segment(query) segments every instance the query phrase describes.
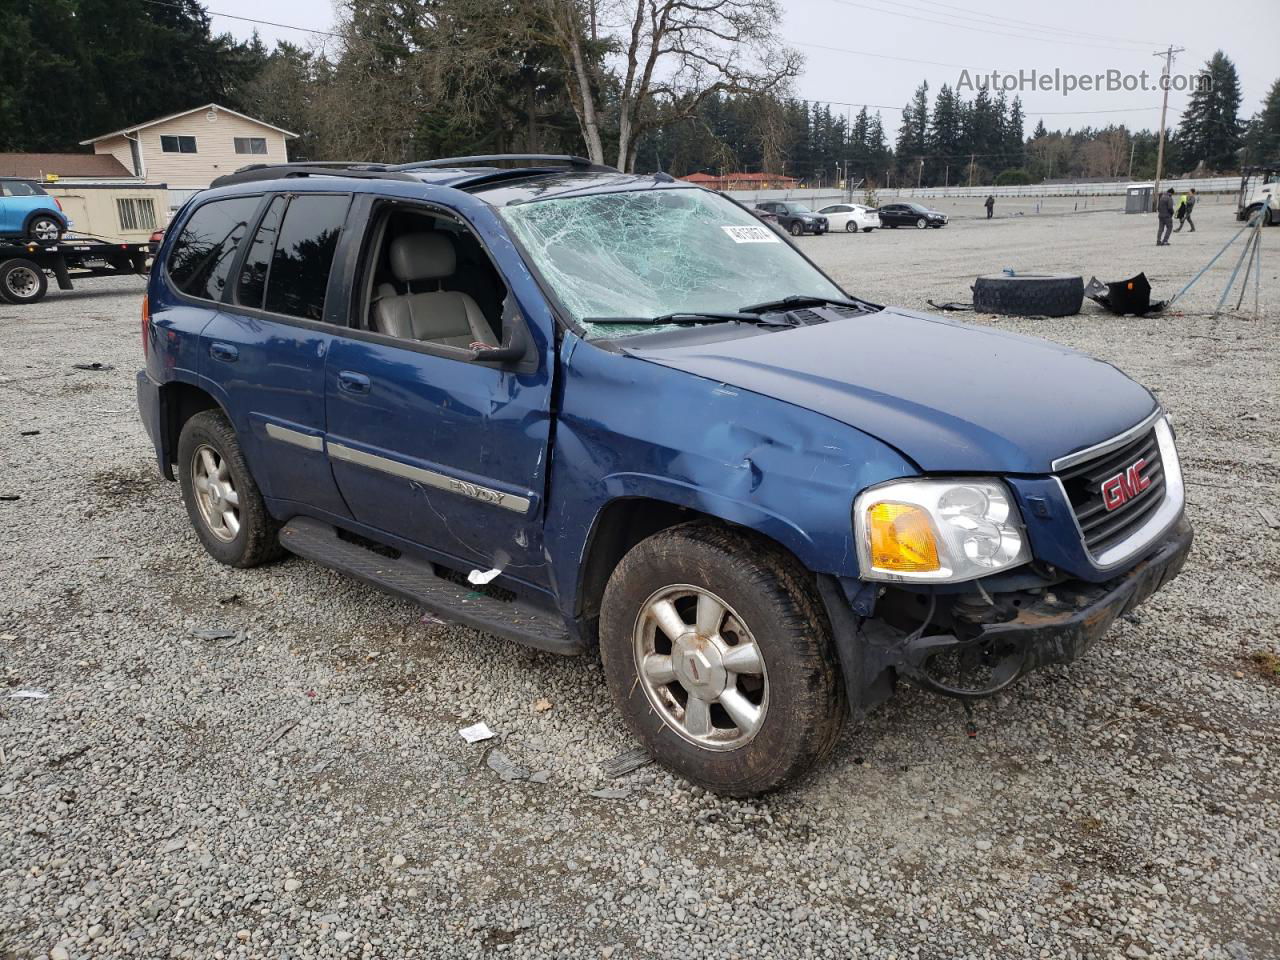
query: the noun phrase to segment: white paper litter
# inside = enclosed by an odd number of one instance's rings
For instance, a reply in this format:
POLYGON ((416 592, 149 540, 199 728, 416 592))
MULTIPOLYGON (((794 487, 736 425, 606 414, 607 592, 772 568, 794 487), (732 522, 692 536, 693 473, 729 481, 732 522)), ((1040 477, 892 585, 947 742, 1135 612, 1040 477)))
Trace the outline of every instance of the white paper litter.
POLYGON ((10 693, 9 698, 14 699, 47 699, 50 695, 46 692, 34 690, 18 690, 10 693))
POLYGON ((468 575, 468 581, 474 585, 483 585, 487 584, 496 578, 501 572, 500 568, 496 568, 483 572, 474 568, 468 575))
POLYGON ((474 743, 490 739, 492 739, 495 735, 485 722, 481 721, 473 725, 459 729, 460 735, 469 743, 474 743))

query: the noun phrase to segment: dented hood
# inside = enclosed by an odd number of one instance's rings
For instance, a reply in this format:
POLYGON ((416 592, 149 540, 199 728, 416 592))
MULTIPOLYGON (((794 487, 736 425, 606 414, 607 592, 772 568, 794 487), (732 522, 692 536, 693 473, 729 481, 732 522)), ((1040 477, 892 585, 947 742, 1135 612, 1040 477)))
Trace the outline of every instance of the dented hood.
POLYGON ((792 329, 685 346, 639 347, 627 351, 646 360, 811 409, 881 439, 930 472, 1048 473, 1055 459, 1113 437, 1148 416, 1157 406, 1150 393, 1111 365, 1053 343, 899 308, 888 308, 877 313, 792 329))

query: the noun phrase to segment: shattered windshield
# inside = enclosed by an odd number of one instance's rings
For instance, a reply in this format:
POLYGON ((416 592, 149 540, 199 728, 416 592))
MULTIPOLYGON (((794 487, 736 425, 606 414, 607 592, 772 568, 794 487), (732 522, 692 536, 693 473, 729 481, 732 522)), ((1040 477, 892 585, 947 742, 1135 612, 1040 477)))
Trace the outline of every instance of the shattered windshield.
POLYGON ((547 199, 503 208, 499 211, 572 319, 582 326, 588 338, 612 338, 669 329, 674 326, 596 324, 582 321, 596 317, 654 318, 670 314, 735 311, 743 304, 770 301, 793 295, 842 298, 844 294, 766 224, 722 196, 702 189, 660 189, 547 199))

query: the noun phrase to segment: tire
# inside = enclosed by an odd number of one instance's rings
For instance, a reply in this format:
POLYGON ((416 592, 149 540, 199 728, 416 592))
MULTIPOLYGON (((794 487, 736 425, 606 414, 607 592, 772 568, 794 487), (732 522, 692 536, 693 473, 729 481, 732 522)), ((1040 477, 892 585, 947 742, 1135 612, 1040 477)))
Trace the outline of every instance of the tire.
POLYGON ((923 230, 928 226, 928 222, 925 218, 921 217, 916 220, 915 223, 916 228, 923 230))
POLYGON ((866 227, 868 228, 863 228, 862 232, 870 234, 875 228, 871 227, 866 227))
POLYGON ((1084 287, 1082 277, 1062 275, 1010 275, 998 274, 978 277, 973 287, 975 312, 998 315, 1060 317, 1078 314, 1083 301, 1084 287))
POLYGON ((26 233, 27 238, 41 242, 57 242, 61 237, 63 232, 63 226, 55 217, 45 214, 34 216, 27 224, 26 233))
POLYGON ((854 234, 858 233, 859 228, 854 220, 850 220, 846 222, 845 232, 854 234))
POLYGON ((800 222, 796 221, 792 223, 789 229, 790 234, 794 237, 802 236, 804 231, 800 222))
POLYGON ((604 593, 600 619, 601 656, 610 690, 628 726, 660 763, 693 783, 720 794, 743 797, 761 794, 796 780, 834 747, 846 714, 844 689, 825 613, 804 571, 769 542, 699 521, 661 531, 632 548, 614 571, 604 593), (670 632, 688 628, 675 643, 658 625, 658 618, 645 612, 659 608, 666 599, 679 625, 670 632), (696 630, 696 616, 705 601, 715 635, 696 630), (725 667, 725 657, 751 648, 759 657, 735 655, 740 668, 725 667), (688 692, 701 682, 712 696, 697 699, 688 692), (694 713, 689 705, 696 701, 711 705, 694 713), (655 664, 652 670, 641 672, 642 658, 655 664))
POLYGON ((31 260, 16 258, 0 263, 0 301, 15 305, 25 305, 37 303, 46 296, 48 288, 48 280, 40 266, 31 260))
POLYGON ((890 224, 888 225, 889 229, 896 229, 898 228, 898 224, 890 224))
POLYGON ((222 564, 244 568, 252 567, 280 558, 284 552, 277 539, 279 525, 267 512, 260 492, 247 466, 233 428, 221 411, 207 410, 194 415, 183 425, 178 444, 178 471, 183 500, 190 520, 207 552, 222 564), (199 487, 202 478, 207 484, 211 478, 216 482, 215 493, 202 493, 199 487), (227 520, 227 510, 234 510, 236 517, 234 527, 227 520), (238 502, 232 505, 227 498, 227 484, 238 502))

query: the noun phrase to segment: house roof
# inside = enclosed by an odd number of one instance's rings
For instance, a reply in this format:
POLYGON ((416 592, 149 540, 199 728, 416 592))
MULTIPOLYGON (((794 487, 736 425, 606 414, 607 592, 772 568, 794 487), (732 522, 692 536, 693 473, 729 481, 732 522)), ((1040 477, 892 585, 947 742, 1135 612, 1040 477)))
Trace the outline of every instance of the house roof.
POLYGON ((684 181, 698 183, 715 181, 721 178, 712 175, 700 172, 695 172, 680 178, 684 181))
POLYGON ((134 178, 134 174, 115 157, 109 154, 73 153, 0 153, 0 176, 42 179, 50 173, 62 178, 99 179, 134 178))
POLYGON ((287 138, 297 138, 298 134, 256 118, 247 115, 215 103, 209 103, 182 111, 136 124, 80 142, 83 145, 90 145, 99 141, 135 132, 145 128, 197 112, 211 110, 222 111, 279 132, 287 138))

